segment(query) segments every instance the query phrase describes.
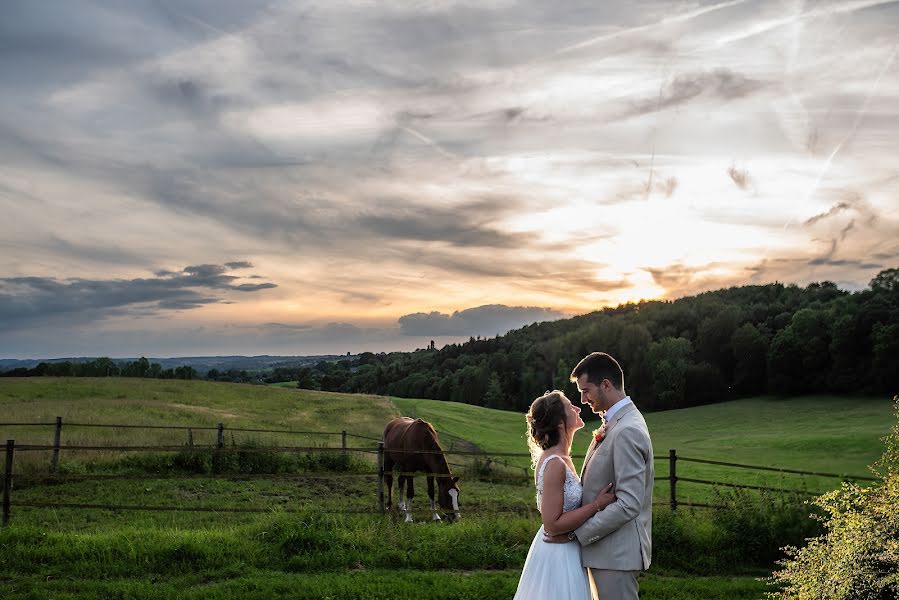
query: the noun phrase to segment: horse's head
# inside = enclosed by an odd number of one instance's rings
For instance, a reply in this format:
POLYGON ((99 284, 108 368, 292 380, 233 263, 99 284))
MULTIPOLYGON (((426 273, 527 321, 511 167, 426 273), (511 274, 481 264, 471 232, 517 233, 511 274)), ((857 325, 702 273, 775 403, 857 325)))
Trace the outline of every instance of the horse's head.
POLYGON ((442 477, 438 479, 438 503, 446 512, 443 517, 447 522, 452 523, 460 518, 459 507, 459 496, 458 477, 442 477))

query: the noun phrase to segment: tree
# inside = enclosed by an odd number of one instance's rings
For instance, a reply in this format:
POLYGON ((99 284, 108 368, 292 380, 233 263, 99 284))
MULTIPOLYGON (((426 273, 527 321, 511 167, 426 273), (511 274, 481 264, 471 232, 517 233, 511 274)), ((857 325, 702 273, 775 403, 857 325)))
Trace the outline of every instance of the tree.
POLYGON ((899 371, 897 367, 899 363, 899 324, 877 324, 872 332, 873 354, 874 359, 873 370, 875 377, 874 383, 877 389, 893 392, 899 391, 899 371))
POLYGON ((746 323, 733 332, 731 339, 731 346, 734 358, 733 389, 739 395, 752 395, 765 391, 767 381, 766 362, 768 351, 768 344, 764 337, 752 323, 746 323))
POLYGON ((778 333, 772 340, 768 357, 767 369, 770 389, 776 393, 786 394, 799 391, 799 380, 802 376, 802 365, 798 340, 792 328, 788 327, 778 333))
POLYGON ((870 281, 870 285, 871 289, 877 292, 899 292, 899 269, 893 268, 882 271, 870 281))
POLYGON ((851 392, 860 389, 864 383, 863 379, 865 375, 863 361, 870 354, 870 350, 867 346, 867 337, 862 330, 854 306, 848 305, 836 311, 838 316, 833 320, 831 327, 831 339, 829 351, 831 357, 832 367, 828 379, 829 388, 834 391, 851 392))
POLYGON ((649 350, 647 358, 651 366, 657 407, 667 409, 684 407, 686 380, 686 373, 692 351, 692 346, 688 339, 668 337, 651 344, 649 350))
POLYGON ((699 358, 715 366, 730 380, 734 370, 734 361, 732 345, 732 337, 740 322, 740 312, 737 306, 724 306, 712 316, 705 319, 700 323, 697 334, 696 349, 699 358))
POLYGON ((571 390, 567 390, 571 384, 570 379, 571 369, 568 364, 564 359, 560 358, 557 365, 553 383, 553 388, 564 392, 571 390))
POLYGON ((841 488, 814 499, 814 503, 825 511, 824 534, 810 540, 804 548, 786 548, 788 557, 779 564, 783 567, 773 574, 772 581, 782 586, 781 590, 767 594, 770 598, 785 600, 885 600, 899 597, 899 513, 896 509, 899 504, 899 395, 894 398, 896 420, 891 435, 886 438, 886 451, 872 470, 880 478, 877 483, 867 488, 845 482, 841 488))
POLYGON ((505 398, 501 388, 499 379, 495 372, 491 372, 484 398, 484 405, 489 408, 493 408, 497 409, 502 408, 506 408, 505 398))
POLYGON ((714 366, 706 362, 688 365, 684 373, 684 395, 683 406, 693 406, 716 403, 729 398, 730 394, 721 372, 714 366))

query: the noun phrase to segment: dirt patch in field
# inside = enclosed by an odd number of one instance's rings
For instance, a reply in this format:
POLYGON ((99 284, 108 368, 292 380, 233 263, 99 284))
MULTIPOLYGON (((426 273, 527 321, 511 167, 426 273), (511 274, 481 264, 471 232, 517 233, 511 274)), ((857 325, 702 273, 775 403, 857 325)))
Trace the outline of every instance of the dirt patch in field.
POLYGON ((170 403, 169 406, 173 408, 181 409, 200 414, 208 414, 224 418, 238 418, 238 415, 225 411, 203 406, 188 405, 177 403, 170 403))

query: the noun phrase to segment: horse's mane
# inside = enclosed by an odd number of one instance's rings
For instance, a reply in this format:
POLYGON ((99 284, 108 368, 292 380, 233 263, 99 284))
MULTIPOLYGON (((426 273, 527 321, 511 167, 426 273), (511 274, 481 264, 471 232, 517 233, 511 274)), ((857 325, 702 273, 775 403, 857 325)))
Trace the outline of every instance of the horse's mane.
POLYGON ((416 422, 420 422, 426 426, 432 435, 432 438, 435 443, 438 450, 442 451, 442 447, 440 443, 438 434, 436 430, 431 423, 425 420, 421 419, 416 419, 416 422))

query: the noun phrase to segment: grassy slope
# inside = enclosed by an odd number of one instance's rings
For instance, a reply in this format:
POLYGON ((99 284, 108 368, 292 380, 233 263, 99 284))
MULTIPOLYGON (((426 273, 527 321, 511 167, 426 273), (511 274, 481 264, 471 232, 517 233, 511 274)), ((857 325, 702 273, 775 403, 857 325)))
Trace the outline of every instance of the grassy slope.
MULTIPOLYGON (((209 426, 214 427, 220 422, 232 427, 337 432, 342 430, 371 437, 379 437, 384 423, 396 410, 389 400, 380 396, 355 395, 250 385, 210 382, 112 378, 104 379, 82 378, 0 379, 0 422, 40 422, 53 423, 56 416, 64 417, 63 441, 73 443, 89 441, 99 443, 185 443, 186 431, 65 428, 65 422, 209 426)), ((4 428, 0 425, 0 439, 14 438, 21 443, 48 443, 52 438, 52 428, 4 428)), ((208 443, 214 439, 215 432, 195 431, 195 443, 208 443)), ((274 436, 265 440, 288 442, 291 438, 274 436)), ((264 434, 254 434, 257 439, 264 434)))
MULTIPOLYGON (((675 448, 681 456, 755 465, 863 476, 870 475, 866 467, 879 457, 883 449, 881 438, 888 433, 892 422, 892 404, 891 399, 819 397, 804 397, 792 399, 753 398, 694 408, 645 414, 653 440, 656 458, 667 457, 669 448, 675 448)), ((523 417, 518 414, 453 403, 424 400, 392 398, 402 413, 431 420, 438 430, 469 439, 486 451, 526 452, 523 417)), ((837 486, 840 479, 738 470, 683 461, 678 464, 679 475, 683 477, 821 491, 837 486)), ((711 488, 688 483, 679 483, 679 498, 708 501, 711 488)), ((571 453, 582 456, 589 443, 589 424, 576 435, 571 453)), ((657 499, 668 498, 668 482, 658 482, 657 499)), ((657 475, 667 476, 668 460, 656 460, 657 475)), ((528 458, 507 458, 509 462, 522 466, 527 464, 528 458)))
MULTIPOLYGON (((517 518, 485 521, 467 520, 453 526, 403 525, 388 518, 348 517, 310 514, 305 516, 268 515, 244 525, 222 524, 216 528, 196 529, 136 527, 130 524, 102 532, 62 533, 24 525, 0 531, 0 547, 15 549, 4 556, 0 582, 3 598, 76 598, 95 597, 202 598, 250 597, 349 598, 510 598, 515 587, 534 526, 528 519, 517 518)), ((640 577, 643 599, 683 599, 700 597, 712 599, 759 597, 764 585, 750 577, 689 577, 656 571, 640 577)))
MULTIPOLYGON (((379 597, 407 597, 412 586, 423 585, 432 597, 509 597, 533 527, 533 517, 482 518, 470 516, 466 523, 475 530, 423 526, 407 530, 391 525, 366 534, 372 523, 341 525, 328 534, 354 537, 343 549, 391 541, 386 546, 421 547, 422 557, 468 539, 479 539, 490 556, 505 556, 504 561, 483 572, 483 561, 470 563, 467 552, 450 561, 450 569, 464 569, 466 577, 417 563, 391 565, 388 551, 363 550, 365 565, 346 572, 354 557, 334 555, 334 564, 306 568, 284 553, 283 547, 256 546, 244 540, 268 538, 270 515, 251 515, 14 509, 13 527, 0 533, 0 546, 36 554, 5 566, 0 582, 4 597, 94 597, 105 595, 152 597, 277 597, 300 588, 310 591, 308 597, 379 597), (214 546, 229 549, 220 555, 192 549, 197 537, 220 540, 214 546), (510 542, 497 538, 496 529, 512 527, 512 555, 502 554, 510 542), (172 537, 157 544, 144 541, 155 536, 172 537), (44 573, 47 563, 62 570, 58 573, 44 573), (146 562, 162 565, 156 575, 146 562), (184 572, 175 568, 183 560, 184 572)), ((432 420, 447 440, 465 438, 486 451, 524 451, 522 415, 450 403, 277 389, 245 385, 124 379, 0 379, 0 421, 51 421, 59 414, 67 421, 213 425, 221 421, 231 426, 355 432, 377 438, 385 421, 398 412, 432 420)), ((675 446, 682 455, 751 463, 861 474, 881 451, 879 438, 889 430, 892 412, 889 400, 806 398, 787 401, 760 399, 647 415, 658 455, 675 446)), ((293 481, 189 481, 140 483, 78 482, 40 488, 20 488, 13 496, 58 497, 72 501, 227 506, 308 507, 338 510, 343 506, 366 508, 372 496, 371 483, 361 481, 339 488, 327 483, 306 484, 293 481)), ((750 577, 673 577, 654 569, 641 583, 645 598, 758 598, 765 586, 750 577)), ((105 430, 64 428, 63 442, 184 443, 184 431, 105 430)), ((469 481, 463 483, 465 507, 534 503, 532 490, 526 485, 497 486, 469 481)), ((52 429, 6 428, 0 434, 26 442, 47 443, 52 429)), ((589 434, 580 432, 574 451, 587 445, 589 434)), ((283 516, 290 527, 310 520, 283 516)))

